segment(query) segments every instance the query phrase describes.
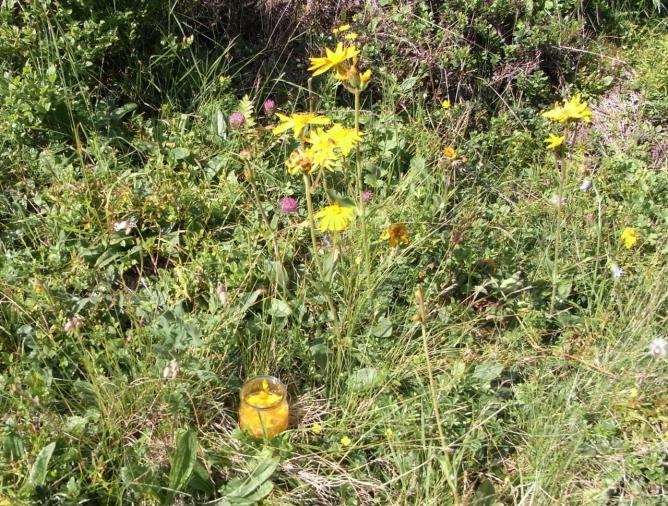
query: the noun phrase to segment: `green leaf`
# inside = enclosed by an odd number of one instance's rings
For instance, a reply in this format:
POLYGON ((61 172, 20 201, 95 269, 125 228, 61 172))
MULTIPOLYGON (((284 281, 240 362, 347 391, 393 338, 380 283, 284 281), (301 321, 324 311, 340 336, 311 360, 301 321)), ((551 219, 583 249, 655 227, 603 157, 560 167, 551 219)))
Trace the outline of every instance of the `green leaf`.
POLYGON ((323 278, 326 280, 331 281, 333 276, 335 267, 338 261, 339 255, 339 249, 333 249, 326 254, 323 259, 323 278))
POLYGON ((245 118, 245 128, 251 128, 255 126, 254 113, 254 108, 253 104, 248 95, 245 95, 241 100, 238 105, 237 110, 243 114, 245 118))
POLYGON ((280 462, 274 458, 266 458, 259 462, 257 466, 245 480, 233 480, 220 491, 229 499, 236 498, 244 498, 252 494, 272 476, 280 462))
POLYGON ((285 302, 279 299, 273 298, 272 297, 270 307, 268 313, 273 316, 280 318, 284 318, 289 316, 292 312, 290 306, 285 302))
POLYGON ((181 147, 177 147, 170 150, 170 153, 173 158, 178 161, 186 158, 190 156, 190 150, 186 148, 181 147))
POLYGON ((425 168, 426 164, 425 159, 421 157, 417 157, 412 158, 410 164, 410 168, 416 170, 421 171, 425 168))
POLYGON ((477 365, 472 375, 472 377, 480 381, 480 383, 487 385, 494 380, 500 375, 503 370, 503 366, 499 364, 493 363, 482 363, 477 365))
POLYGON ((387 338, 391 336, 393 331, 393 325, 391 321, 383 316, 379 321, 371 330, 372 335, 376 337, 383 338, 387 338))
POLYGON ((365 368, 355 371, 348 379, 348 385, 351 390, 357 392, 367 391, 378 386, 384 382, 387 376, 386 371, 380 371, 375 368, 365 368))
POLYGON ((196 461, 198 446, 196 435, 191 429, 182 433, 178 438, 175 452, 172 455, 170 461, 169 487, 171 490, 169 494, 169 501, 173 500, 174 492, 183 490, 190 478, 194 468, 196 461))
POLYGON ((56 443, 52 442, 41 450, 36 459, 31 469, 27 480, 21 489, 22 492, 27 492, 31 491, 36 487, 44 484, 47 476, 48 466, 56 445, 56 443))

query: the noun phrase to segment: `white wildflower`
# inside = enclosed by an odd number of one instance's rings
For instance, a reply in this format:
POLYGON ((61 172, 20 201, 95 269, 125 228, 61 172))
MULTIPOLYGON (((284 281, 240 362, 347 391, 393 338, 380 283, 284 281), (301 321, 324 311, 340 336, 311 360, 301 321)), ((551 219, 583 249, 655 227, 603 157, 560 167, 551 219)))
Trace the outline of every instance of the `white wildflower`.
POLYGON ((554 194, 556 195, 553 195, 550 201, 552 204, 558 207, 563 206, 565 206, 567 202, 567 198, 565 196, 561 196, 554 194))
POLYGON ((124 231, 126 235, 129 235, 132 229, 136 227, 136 222, 133 218, 129 220, 124 220, 119 222, 115 222, 113 225, 114 231, 119 232, 124 231))
POLYGON ((624 272, 622 268, 617 264, 613 263, 610 267, 612 274, 612 276, 616 279, 617 279, 621 278, 624 272))
POLYGON ((590 179, 586 178, 587 179, 584 179, 580 187, 580 191, 584 192, 588 192, 592 185, 592 181, 590 179))
POLYGON ((172 359, 168 364, 163 370, 163 378, 168 379, 175 379, 180 371, 179 365, 175 359, 172 359))
POLYGON ((228 299, 228 292, 226 287, 220 282, 219 281, 216 287, 216 292, 218 296, 219 300, 222 305, 227 305, 228 299))
POLYGON ((64 331, 67 332, 73 331, 79 328, 83 322, 83 318, 78 315, 76 315, 66 321, 63 327, 64 331))
POLYGON ((648 347, 649 354, 656 358, 665 358, 668 354, 668 341, 662 338, 654 338, 650 343, 648 347))

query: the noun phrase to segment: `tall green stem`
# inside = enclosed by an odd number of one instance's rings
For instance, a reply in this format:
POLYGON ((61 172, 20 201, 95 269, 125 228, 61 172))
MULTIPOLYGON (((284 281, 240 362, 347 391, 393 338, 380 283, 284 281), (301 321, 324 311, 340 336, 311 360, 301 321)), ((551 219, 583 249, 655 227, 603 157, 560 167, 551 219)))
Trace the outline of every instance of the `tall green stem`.
MULTIPOLYGON (((367 280, 370 276, 369 257, 366 224, 366 204, 364 198, 364 189, 361 166, 359 142, 356 145, 356 186, 360 209, 362 230, 363 249, 366 271, 367 280)), ((359 126, 360 112, 360 91, 359 88, 354 91, 354 102, 355 108, 354 123, 355 131, 359 136, 360 130, 359 126)))
POLYGON ((426 320, 427 317, 422 288, 418 285, 415 292, 417 307, 418 305, 418 318, 420 322, 424 355, 427 368, 432 404, 433 408, 442 449, 444 452, 444 461, 447 475, 446 480, 450 487, 453 496, 454 504, 459 504, 456 484, 452 462, 448 453, 448 449, 439 410, 437 391, 432 368, 427 337, 426 320))
POLYGON ((322 266, 319 259, 317 242, 315 228, 315 223, 313 205, 311 195, 311 187, 310 176, 304 173, 303 177, 307 206, 308 217, 314 260, 320 278, 325 288, 324 296, 328 304, 334 320, 335 330, 337 337, 341 337, 341 329, 335 304, 332 299, 329 292, 329 283, 325 280, 322 266))
POLYGON ((550 315, 554 314, 558 283, 559 271, 560 242, 561 230, 561 211, 563 204, 563 196, 565 183, 564 164, 563 158, 559 154, 555 154, 559 173, 559 186, 556 204, 554 255, 553 261, 552 284, 552 291, 550 305, 550 315))

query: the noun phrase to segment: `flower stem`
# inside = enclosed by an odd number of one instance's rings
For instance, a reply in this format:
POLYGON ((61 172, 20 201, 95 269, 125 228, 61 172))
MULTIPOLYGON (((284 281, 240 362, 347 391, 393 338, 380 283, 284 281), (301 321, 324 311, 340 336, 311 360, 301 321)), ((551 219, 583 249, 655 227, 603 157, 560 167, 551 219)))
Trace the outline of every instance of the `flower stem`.
POLYGON ((315 223, 311 193, 311 183, 309 174, 304 174, 303 177, 306 197, 309 225, 312 244, 314 261, 320 278, 322 282, 325 286, 325 290, 323 294, 328 304, 333 317, 336 335, 340 338, 341 336, 341 329, 335 304, 334 303, 329 293, 329 283, 325 280, 322 266, 319 259, 317 242, 315 228, 315 223))
MULTIPOLYGON (((370 275, 369 256, 367 236, 366 225, 366 205, 363 194, 364 190, 361 167, 359 142, 355 145, 356 151, 356 186, 360 209, 362 230, 363 249, 366 271, 367 280, 370 275)), ((360 102, 360 95, 361 91, 358 87, 354 93, 354 102, 355 108, 354 123, 355 131, 359 136, 360 102)))
POLYGON ((564 166, 564 162, 560 154, 555 154, 559 175, 559 187, 557 197, 555 216, 555 232, 554 253, 552 279, 552 291, 550 305, 550 313, 551 317, 554 313, 557 291, 559 272, 560 240, 561 232, 561 210, 563 203, 563 197, 565 181, 564 166))
POLYGON ((450 488, 453 495, 454 504, 459 504, 457 490, 452 462, 448 453, 448 448, 443 430, 443 426, 438 405, 437 392, 433 374, 429 352, 426 324, 426 312, 422 287, 418 285, 415 292, 416 300, 418 308, 418 317, 421 329, 423 348, 427 368, 431 397, 437 427, 442 449, 444 452, 444 461, 446 468, 446 480, 450 488))

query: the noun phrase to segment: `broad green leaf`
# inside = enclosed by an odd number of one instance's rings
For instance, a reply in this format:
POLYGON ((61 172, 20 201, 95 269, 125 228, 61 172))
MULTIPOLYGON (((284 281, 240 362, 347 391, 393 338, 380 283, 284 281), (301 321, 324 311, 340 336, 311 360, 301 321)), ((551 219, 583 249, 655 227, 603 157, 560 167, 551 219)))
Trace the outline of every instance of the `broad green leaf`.
POLYGON ((287 303, 280 299, 272 298, 268 313, 273 316, 280 318, 285 318, 289 316, 292 312, 291 308, 287 303))
POLYGON ((376 337, 383 338, 387 338, 391 336, 393 330, 393 326, 392 322, 388 319, 383 317, 379 321, 371 330, 372 335, 376 337))
POLYGON ((236 498, 245 498, 254 492, 273 475, 279 463, 278 459, 272 458, 266 458, 262 460, 245 480, 234 480, 227 485, 222 489, 222 493, 229 499, 236 498))
POLYGON ((191 151, 186 148, 180 147, 176 147, 178 148, 173 148, 170 152, 171 156, 176 160, 181 160, 186 158, 190 156, 190 152, 191 151))
POLYGON ((364 368, 356 371, 348 378, 348 386, 353 391, 360 392, 369 390, 378 386, 384 382, 387 376, 387 372, 372 368, 364 368))
POLYGON ((56 445, 56 443, 52 442, 41 450, 36 459, 31 469, 27 480, 21 489, 24 493, 30 491, 36 487, 44 484, 46 479, 49 463, 56 445))
POLYGON ((503 366, 499 364, 493 363, 482 363, 477 365, 472 375, 472 377, 479 380, 483 384, 487 385, 494 380, 500 375, 503 370, 503 366))
POLYGON ((181 491, 189 481, 195 465, 196 461, 198 446, 196 435, 191 429, 182 433, 178 438, 176 448, 170 460, 169 488, 175 491, 181 491))

